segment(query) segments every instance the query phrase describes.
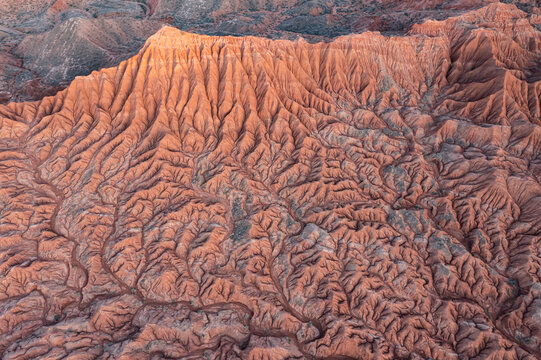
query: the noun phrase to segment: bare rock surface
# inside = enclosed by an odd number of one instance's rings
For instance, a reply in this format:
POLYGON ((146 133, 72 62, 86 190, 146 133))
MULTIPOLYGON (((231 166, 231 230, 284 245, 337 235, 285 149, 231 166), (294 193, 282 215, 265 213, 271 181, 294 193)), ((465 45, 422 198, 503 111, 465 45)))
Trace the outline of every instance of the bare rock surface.
POLYGON ((149 39, 137 55, 113 67, 76 78, 67 89, 37 102, 0 105, 0 352, 5 359, 541 359, 541 93, 539 16, 499 2, 445 21, 429 21, 413 27, 407 35, 388 37, 376 32, 344 36, 327 43, 197 35, 166 26, 149 39))

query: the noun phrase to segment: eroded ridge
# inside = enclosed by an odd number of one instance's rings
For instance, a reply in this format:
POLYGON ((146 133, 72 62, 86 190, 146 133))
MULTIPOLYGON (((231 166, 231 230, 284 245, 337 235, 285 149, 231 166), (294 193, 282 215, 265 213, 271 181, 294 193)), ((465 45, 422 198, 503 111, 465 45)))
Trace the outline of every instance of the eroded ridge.
POLYGON ((0 106, 0 348, 4 359, 70 358, 135 359, 183 358, 244 359, 463 359, 468 358, 541 359, 541 264, 540 260, 541 206, 540 47, 539 19, 507 5, 494 4, 464 16, 416 26, 409 36, 388 38, 375 33, 347 36, 326 44, 193 35, 166 27, 148 41, 139 54, 117 66, 75 80, 66 90, 38 102, 0 106))
MULTIPOLYGON (((310 42, 329 41, 339 36, 370 30, 395 35, 408 33, 413 24, 421 23, 426 19, 441 20, 480 8, 497 0, 258 0, 0 0, 0 104, 39 100, 66 88, 76 76, 85 76, 94 70, 114 66, 134 55, 143 45, 145 40, 167 23, 182 30, 209 35, 247 35, 294 40, 301 36, 310 42)), ((541 14, 540 4, 534 0, 503 0, 514 4, 527 13, 541 14)))

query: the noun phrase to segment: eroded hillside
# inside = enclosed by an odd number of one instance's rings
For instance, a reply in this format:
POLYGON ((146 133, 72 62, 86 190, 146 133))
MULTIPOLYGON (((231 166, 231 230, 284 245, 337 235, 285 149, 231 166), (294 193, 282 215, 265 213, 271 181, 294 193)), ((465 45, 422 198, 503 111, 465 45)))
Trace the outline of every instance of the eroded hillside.
POLYGON ((407 36, 387 37, 372 32, 341 37, 330 43, 194 35, 166 27, 148 40, 139 54, 117 66, 77 78, 66 90, 37 102, 0 106, 0 349, 4 359, 160 359, 164 358, 261 359, 466 359, 541 359, 541 92, 539 15, 524 13, 512 5, 494 4, 462 16, 415 26, 407 36))
MULTIPOLYGON (((39 100, 47 95, 52 95, 64 88, 77 76, 88 75, 94 70, 117 65, 121 61, 133 56, 143 45, 145 40, 166 24, 191 32, 212 35, 249 35, 294 40, 301 36, 312 42, 329 40, 338 36, 370 30, 394 35, 407 32, 413 24, 420 23, 425 19, 435 19, 440 20, 479 8, 496 0, 324 0, 43 0, 0 0, 0 103, 33 100, 39 100)), ((514 3, 526 12, 539 14, 539 4, 532 0, 504 0, 514 3)))

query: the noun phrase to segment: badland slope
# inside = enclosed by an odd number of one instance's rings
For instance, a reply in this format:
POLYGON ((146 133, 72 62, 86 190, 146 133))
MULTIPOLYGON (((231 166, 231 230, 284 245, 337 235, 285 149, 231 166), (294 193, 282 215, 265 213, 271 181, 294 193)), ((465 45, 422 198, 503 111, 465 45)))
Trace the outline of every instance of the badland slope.
POLYGON ((139 53, 118 66, 76 78, 68 88, 38 102, 0 105, 0 351, 4 359, 165 359, 169 358, 242 359, 541 359, 541 84, 539 16, 499 2, 445 21, 429 21, 413 27, 406 36, 387 37, 375 32, 344 36, 328 43, 196 35, 165 27, 147 41, 139 53))
MULTIPOLYGON (((64 88, 77 76, 87 75, 94 70, 114 66, 137 53, 148 38, 166 24, 191 32, 212 35, 250 35, 279 39, 294 39, 304 37, 308 42, 327 41, 338 36, 370 30, 394 35, 407 32, 413 24, 422 22, 426 19, 443 19, 479 8, 496 0, 452 0, 448 1, 432 0, 428 1, 380 0, 363 1, 353 0, 185 0, 136 0, 132 1, 106 0, 0 0, 0 103, 31 100, 38 100, 47 95, 52 95, 64 88)), ((505 0, 514 3, 529 14, 539 10, 539 4, 531 0, 505 0)))

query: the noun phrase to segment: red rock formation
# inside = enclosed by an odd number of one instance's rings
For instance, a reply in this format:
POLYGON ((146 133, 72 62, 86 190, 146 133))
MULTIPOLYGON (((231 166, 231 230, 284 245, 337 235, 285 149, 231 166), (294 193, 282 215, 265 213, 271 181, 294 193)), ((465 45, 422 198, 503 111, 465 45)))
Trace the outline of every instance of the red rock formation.
POLYGON ((0 349, 3 359, 71 358, 144 359, 173 358, 256 359, 324 358, 329 359, 462 359, 466 358, 527 359, 541 358, 541 145, 539 60, 541 33, 535 28, 537 19, 509 5, 495 4, 463 16, 413 27, 409 36, 387 37, 371 32, 337 38, 332 43, 200 36, 165 28, 149 39, 139 54, 117 66, 76 78, 66 90, 37 102, 0 106, 0 349))
MULTIPOLYGON (((91 71, 116 65, 121 61, 133 56, 142 46, 145 40, 167 23, 187 31, 212 35, 251 35, 294 40, 301 36, 311 42, 328 41, 338 36, 366 31, 378 31, 388 35, 405 34, 415 23, 421 23, 426 19, 440 20, 479 8, 496 0, 414 0, 309 0, 267 0, 263 1, 241 0, 149 0, 123 1, 88 0, 0 0, 0 103, 41 99, 44 95, 51 95, 64 88, 77 76, 88 75, 91 71)), ((530 0, 504 0, 516 4, 525 11, 532 13, 539 10, 538 4, 530 0)))

